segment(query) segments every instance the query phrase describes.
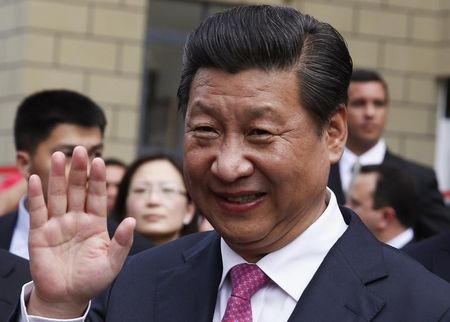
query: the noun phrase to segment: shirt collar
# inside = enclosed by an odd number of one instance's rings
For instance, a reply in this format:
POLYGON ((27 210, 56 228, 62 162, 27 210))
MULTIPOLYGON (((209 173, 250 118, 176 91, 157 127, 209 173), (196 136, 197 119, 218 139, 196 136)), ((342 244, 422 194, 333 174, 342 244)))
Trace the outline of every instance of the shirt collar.
POLYGON ((386 244, 387 244, 398 249, 403 247, 407 244, 414 239, 414 232, 412 228, 409 228, 404 231, 392 239, 386 242, 386 244))
MULTIPOLYGON (((339 208, 334 194, 331 190, 327 188, 330 199, 327 207, 320 217, 300 235, 290 243, 277 251, 268 254, 256 263, 270 278, 275 283, 288 294, 297 301, 312 278, 328 252, 345 231, 347 227, 339 208)), ((246 263, 246 261, 229 247, 223 239, 221 239, 221 247, 223 267, 222 277, 219 288, 220 290, 230 269, 234 266, 241 263, 246 263)))
POLYGON ((25 232, 28 235, 30 224, 29 212, 25 205, 26 203, 27 197, 26 195, 22 197, 21 198, 19 202, 18 213, 18 217, 16 227, 21 227, 21 230, 25 232))
POLYGON ((344 163, 351 165, 350 167, 358 160, 361 165, 377 164, 381 164, 383 161, 387 150, 387 146, 384 139, 380 138, 376 145, 364 153, 358 156, 346 147, 343 154, 342 159, 344 163))

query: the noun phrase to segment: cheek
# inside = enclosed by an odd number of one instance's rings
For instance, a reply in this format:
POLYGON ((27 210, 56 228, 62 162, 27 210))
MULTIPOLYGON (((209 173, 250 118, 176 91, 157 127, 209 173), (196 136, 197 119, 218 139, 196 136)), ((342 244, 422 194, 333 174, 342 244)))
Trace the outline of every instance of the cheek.
POLYGON ((143 208, 144 207, 144 203, 143 198, 137 197, 130 197, 127 199, 126 206, 126 210, 127 214, 125 214, 129 217, 137 217, 143 208))

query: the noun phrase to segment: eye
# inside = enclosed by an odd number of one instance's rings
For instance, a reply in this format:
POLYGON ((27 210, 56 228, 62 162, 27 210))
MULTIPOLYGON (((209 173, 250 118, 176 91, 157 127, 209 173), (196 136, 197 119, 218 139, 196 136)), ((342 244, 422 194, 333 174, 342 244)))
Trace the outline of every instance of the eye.
POLYGON ((193 129, 193 131, 194 135, 199 138, 203 138, 207 139, 212 138, 216 138, 218 135, 218 131, 214 128, 210 126, 198 126, 193 129))
POLYGON ((270 132, 264 129, 258 128, 256 128, 249 131, 248 135, 253 136, 262 136, 273 135, 270 132))
POLYGON ((134 194, 141 194, 146 192, 146 189, 141 187, 136 187, 132 189, 131 188, 131 192, 134 194))

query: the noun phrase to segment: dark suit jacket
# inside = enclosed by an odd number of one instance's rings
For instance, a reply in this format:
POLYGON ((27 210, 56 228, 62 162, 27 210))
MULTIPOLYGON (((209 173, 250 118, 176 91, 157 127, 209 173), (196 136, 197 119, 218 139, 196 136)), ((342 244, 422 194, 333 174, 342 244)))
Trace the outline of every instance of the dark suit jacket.
MULTIPOLYGON (((437 179, 434 171, 430 168, 400 157, 387 151, 382 164, 388 164, 405 169, 415 179, 417 191, 419 196, 418 205, 419 208, 417 222, 414 228, 415 232, 415 238, 420 239, 428 237, 445 230, 450 229, 450 209, 445 206, 442 196, 438 189, 437 179)), ((339 204, 345 204, 345 196, 342 189, 342 185, 339 170, 339 164, 336 164, 331 167, 328 185, 335 194, 339 204)))
MULTIPOLYGON (((329 252, 301 297, 289 321, 328 322, 376 321, 391 322, 419 322, 450 321, 450 285, 435 276, 405 254, 389 246, 380 243, 366 228, 355 214, 348 209, 342 209, 345 220, 350 226, 329 252)), ((89 315, 89 321, 100 321, 117 322, 121 321, 146 322, 193 322, 212 321, 222 269, 219 236, 214 232, 189 235, 174 242, 131 256, 112 286, 107 300, 103 303, 96 302, 89 315)))
POLYGON ((450 282, 450 231, 448 231, 419 242, 407 245, 403 250, 435 274, 449 282, 450 282))
MULTIPOLYGON (((18 217, 18 210, 15 211, 3 216, 0 216, 0 249, 9 250, 12 238, 17 221, 18 217)), ((130 255, 132 255, 149 248, 153 246, 150 242, 143 237, 135 233, 132 247, 130 251, 130 255)), ((112 237, 118 225, 114 220, 108 219, 108 232, 111 238, 112 237)))
POLYGON ((4 250, 0 249, 0 322, 8 321, 8 317, 14 310, 17 305, 22 285, 31 280, 31 274, 30 276, 28 261, 4 250))

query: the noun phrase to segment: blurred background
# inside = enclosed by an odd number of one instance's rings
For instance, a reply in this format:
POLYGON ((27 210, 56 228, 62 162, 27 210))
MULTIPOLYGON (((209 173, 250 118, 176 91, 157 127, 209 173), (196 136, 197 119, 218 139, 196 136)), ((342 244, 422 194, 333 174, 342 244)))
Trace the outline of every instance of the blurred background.
POLYGON ((179 79, 183 44, 190 31, 203 19, 212 13, 237 5, 262 3, 293 6, 331 24, 342 33, 347 41, 355 66, 376 69, 386 78, 390 91, 390 108, 387 130, 384 136, 392 151, 435 168, 443 192, 450 190, 450 35, 450 0, 315 0, 243 1, 223 0, 219 1, 171 0, 0 0, 0 169, 7 173, 15 163, 12 128, 15 109, 24 96, 36 91, 48 88, 69 88, 90 96, 104 108, 108 119, 104 156, 130 161, 139 155, 157 150, 165 150, 182 155, 183 119, 177 112, 176 91, 179 79))

